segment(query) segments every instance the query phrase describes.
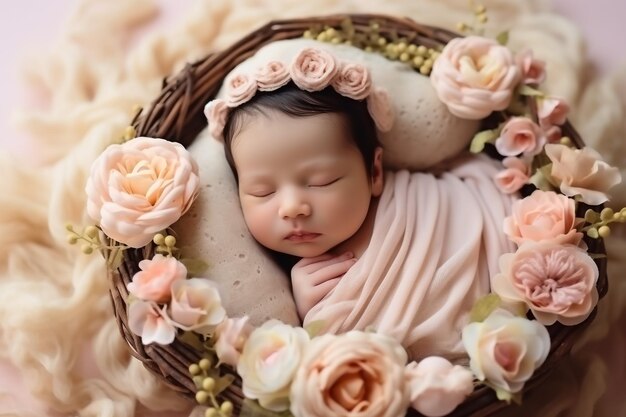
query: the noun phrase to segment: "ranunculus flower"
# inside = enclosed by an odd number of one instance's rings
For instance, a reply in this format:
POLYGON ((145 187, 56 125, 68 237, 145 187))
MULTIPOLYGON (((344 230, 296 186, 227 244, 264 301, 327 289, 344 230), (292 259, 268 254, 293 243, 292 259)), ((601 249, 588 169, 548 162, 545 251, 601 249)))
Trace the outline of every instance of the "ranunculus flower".
POLYGON ((349 63, 342 65, 338 75, 333 79, 332 84, 335 90, 340 94, 356 100, 363 100, 370 94, 371 84, 371 78, 367 68, 359 64, 349 63))
POLYGON ((547 144, 545 148, 546 154, 552 162, 551 174, 560 184, 560 190, 566 195, 572 197, 578 195, 585 204, 598 205, 605 202, 610 198, 607 194, 608 190, 621 182, 621 175, 619 169, 611 166, 602 160, 600 155, 594 150, 588 147, 581 149, 573 149, 561 144, 547 144))
POLYGON ((519 392, 525 383, 545 360, 548 355, 551 345, 548 331, 543 325, 536 321, 514 316, 506 310, 498 309, 491 313, 489 317, 483 322, 473 322, 464 327, 462 334, 463 344, 470 358, 470 367, 476 377, 481 381, 487 381, 495 387, 511 393, 519 392))
POLYGON ((367 108, 378 130, 382 132, 386 132, 390 131, 394 124, 395 116, 392 105, 386 90, 381 88, 374 88, 371 92, 367 99, 367 108))
POLYGON ((546 142, 546 138, 541 128, 531 120, 525 117, 511 117, 504 126, 501 132, 500 137, 496 139, 495 146, 498 152, 504 156, 515 156, 520 154, 531 155, 535 155, 541 152, 546 142))
POLYGON ((539 322, 549 326, 557 321, 565 325, 577 325, 587 318, 597 303, 598 297, 596 286, 599 272, 595 263, 585 250, 577 246, 568 244, 559 244, 552 241, 543 241, 539 242, 528 242, 519 247, 515 254, 505 254, 500 257, 500 272, 492 278, 492 290, 506 303, 525 303, 539 322))
POLYGON ((305 48, 296 56, 290 68, 290 75, 295 84, 301 89, 308 91, 320 91, 329 86, 339 69, 334 57, 325 50, 314 48, 305 48))
POLYGON ((290 76, 284 64, 278 61, 271 61, 266 64, 258 68, 255 76, 258 88, 261 91, 273 91, 287 84, 290 80, 290 76))
POLYGON ((496 185, 502 192, 509 194, 519 191, 529 180, 530 168, 524 161, 516 157, 507 157, 501 162, 506 169, 505 169, 497 173, 494 177, 496 185))
POLYGON ((522 82, 526 84, 539 84, 545 80, 545 61, 534 59, 532 50, 526 48, 515 56, 516 63, 517 63, 521 70, 522 76, 522 82))
POLYGON ((506 109, 511 101, 513 91, 520 80, 520 71, 510 50, 491 39, 475 36, 469 36, 464 38, 456 38, 450 41, 444 48, 440 56, 435 60, 430 78, 440 100, 447 105, 450 111, 457 116, 466 119, 480 119, 486 117, 493 111, 506 109))
POLYGON ((338 417, 343 416, 366 417, 395 417, 404 415, 409 405, 409 392, 404 373, 407 356, 406 352, 396 340, 381 334, 358 331, 352 331, 339 335, 326 334, 312 339, 294 379, 291 391, 291 412, 297 417, 338 417))
POLYGON ((534 241, 551 240, 557 243, 568 243, 577 245, 582 238, 582 234, 575 229, 576 224, 575 201, 565 196, 551 191, 536 190, 529 196, 512 204, 512 215, 504 219, 504 232, 513 241, 519 245, 527 241, 534 241))
POLYGON ((223 142, 223 131, 225 126, 229 108, 224 100, 220 99, 215 99, 206 104, 204 109, 204 113, 208 121, 208 129, 212 137, 223 142))
POLYGON ((162 139, 139 137, 119 145, 111 145, 93 162, 86 187, 87 199, 87 212, 92 219, 99 223, 105 234, 115 240, 134 248, 142 247, 152 240, 153 236, 178 220, 189 208, 197 195, 199 187, 198 166, 187 151, 182 145, 162 139))
POLYGON ((193 278, 174 282, 171 289, 172 296, 170 306, 170 315, 172 320, 176 326, 184 330, 192 330, 201 334, 207 334, 226 318, 226 312, 222 305, 218 290, 215 287, 210 281, 204 278, 193 278))
POLYGON ((171 288, 173 283, 179 280, 185 280, 187 273, 187 269, 183 264, 173 257, 166 257, 160 254, 156 254, 150 261, 146 259, 139 262, 140 271, 133 276, 132 281, 127 286, 130 293, 140 299, 160 303, 164 303, 169 301, 171 297, 171 288))
POLYGON ((153 343, 164 345, 172 343, 175 338, 176 331, 165 311, 165 306, 162 311, 156 303, 139 300, 131 301, 128 311, 128 326, 131 331, 142 338, 142 343, 146 345, 153 343))
POLYGON ((538 107, 537 112, 541 126, 563 125, 565 123, 569 109, 569 105, 562 99, 554 97, 546 97, 538 100, 538 107))
POLYGON ((214 346, 220 362, 236 367, 242 352, 244 345, 254 328, 249 322, 249 317, 245 316, 240 318, 228 318, 218 325, 216 329, 216 333, 217 341, 214 346))
POLYGON ((437 417, 446 415, 453 411, 473 390, 473 374, 467 369, 458 365, 452 365, 448 360, 441 357, 432 356, 425 358, 418 363, 412 361, 406 368, 406 375, 410 390, 411 405, 422 414, 429 417, 437 417))
POLYGON ((245 396, 252 399, 258 399, 261 406, 273 411, 283 411, 289 408, 289 394, 293 378, 300 363, 306 347, 309 342, 309 336, 303 328, 292 327, 277 320, 271 320, 253 330, 245 344, 237 366, 237 371, 242 379, 242 389, 245 396))
POLYGON ((256 94, 257 88, 257 84, 255 78, 243 73, 235 74, 226 79, 225 83, 226 91, 226 103, 228 107, 236 107, 248 101, 256 94))

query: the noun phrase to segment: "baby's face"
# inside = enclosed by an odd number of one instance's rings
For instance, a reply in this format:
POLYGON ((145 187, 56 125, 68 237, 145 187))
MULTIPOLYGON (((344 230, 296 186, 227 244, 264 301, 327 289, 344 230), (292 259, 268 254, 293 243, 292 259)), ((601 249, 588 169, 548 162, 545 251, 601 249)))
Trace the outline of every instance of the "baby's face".
POLYGON ((232 140, 232 152, 239 179, 239 192, 244 218, 251 233, 258 242, 272 250, 300 257, 313 257, 324 253, 351 237, 359 230, 367 215, 372 195, 371 179, 368 175, 360 152, 350 137, 348 129, 341 115, 331 113, 297 118, 291 117, 279 112, 271 111, 267 116, 254 114, 232 140))

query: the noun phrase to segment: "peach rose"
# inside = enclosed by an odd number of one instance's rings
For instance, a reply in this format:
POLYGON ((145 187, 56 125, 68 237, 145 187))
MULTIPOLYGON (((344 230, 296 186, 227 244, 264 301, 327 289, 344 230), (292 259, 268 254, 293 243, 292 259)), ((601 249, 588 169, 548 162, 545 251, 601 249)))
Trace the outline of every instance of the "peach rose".
POLYGON ((512 215, 504 219, 504 232, 511 240, 520 245, 527 241, 533 241, 552 240, 557 243, 562 244, 566 243, 578 245, 583 235, 575 229, 576 224, 575 201, 565 196, 551 191, 536 190, 529 196, 512 204, 512 215))
POLYGON ((506 169, 499 172, 494 176, 494 178, 496 185, 503 193, 511 194, 520 190, 529 181, 530 167, 523 160, 516 157, 507 157, 501 162, 506 169))
POLYGON ((133 276, 132 281, 127 286, 129 292, 141 300, 152 301, 159 303, 164 303, 169 301, 171 297, 171 288, 174 282, 185 279, 187 274, 187 270, 185 266, 176 259, 172 257, 166 257, 160 254, 156 254, 151 260, 141 260, 138 265, 141 270, 133 276))
POLYGON ((217 326, 216 331, 217 342, 215 344, 215 350, 220 362, 231 366, 236 367, 242 352, 244 345, 254 328, 249 322, 248 315, 240 318, 227 318, 217 326))
POLYGON ((473 376, 471 372, 462 366, 451 364, 448 360, 441 357, 432 356, 425 358, 418 363, 412 361, 406 368, 406 374, 411 394, 411 405, 422 414, 429 417, 437 417, 446 415, 453 411, 473 390, 473 376))
POLYGON ((273 91, 287 84, 290 80, 290 75, 283 63, 278 61, 271 61, 266 64, 258 68, 255 76, 258 88, 261 91, 273 91))
POLYGON ((470 367, 475 376, 481 381, 487 381, 495 387, 511 393, 515 393, 521 391, 525 383, 539 366, 544 362, 548 355, 551 346, 549 334, 546 328, 538 322, 515 316, 506 310, 498 309, 491 313, 489 317, 483 322, 473 322, 464 327, 462 334, 462 342, 470 358, 470 367))
POLYGON ((296 56, 290 68, 290 75, 295 84, 301 89, 308 91, 320 91, 328 87, 338 71, 338 66, 333 56, 324 50, 315 48, 305 48, 296 56))
POLYGON ((128 325, 130 330, 135 334, 141 337, 144 345, 155 343, 165 345, 172 343, 176 335, 176 331, 165 311, 165 307, 161 311, 156 303, 139 300, 134 300, 130 305, 128 311, 128 325))
POLYGON ((242 379, 242 389, 245 396, 252 399, 258 399, 261 406, 273 411, 283 411, 289 409, 289 393, 293 378, 300 363, 306 347, 309 342, 309 336, 303 328, 295 328, 276 320, 271 320, 253 330, 243 348, 236 370, 242 379))
POLYGON ((612 167, 602 160, 600 155, 594 150, 588 147, 581 149, 573 149, 561 144, 547 144, 545 148, 546 154, 552 162, 551 175, 560 182, 560 190, 566 195, 571 197, 579 195, 584 203, 592 205, 598 205, 605 202, 610 198, 607 194, 608 190, 621 182, 621 175, 619 169, 612 167))
POLYGON ((208 121, 209 134, 214 138, 223 142, 223 132, 227 119, 229 108, 224 100, 220 99, 216 99, 211 101, 205 106, 204 113, 208 121))
POLYGON ((99 223, 105 234, 115 240, 134 248, 143 247, 151 241, 154 235, 168 227, 179 219, 189 208, 197 195, 199 187, 198 166, 187 151, 182 145, 162 139, 139 137, 119 145, 111 145, 94 161, 86 186, 87 200, 87 212, 92 219, 99 223))
POLYGON ((371 78, 368 69, 362 65, 358 64, 349 63, 342 65, 338 75, 332 80, 332 85, 337 92, 342 95, 357 100, 363 100, 370 94, 371 84, 371 78))
POLYGON ((550 325, 557 321, 565 325, 577 325, 587 318, 597 303, 598 295, 595 285, 599 274, 596 264, 586 251, 575 245, 554 243, 554 241, 543 241, 539 242, 528 242, 519 247, 515 254, 505 254, 500 257, 500 272, 492 278, 492 290, 505 302, 513 304, 522 303, 526 304, 538 321, 546 325, 550 325))
POLYGON ((526 49, 516 55, 515 58, 516 62, 520 68, 522 75, 522 82, 525 84, 539 84, 545 80, 545 61, 534 59, 532 50, 526 49))
POLYGON ((404 369, 408 355, 396 340, 381 334, 358 331, 351 331, 340 335, 326 334, 313 339, 308 347, 295 376, 291 389, 291 412, 297 417, 337 417, 341 416, 370 417, 395 417, 404 415, 410 402, 408 387, 405 383, 404 369))
POLYGON ((538 107, 537 112, 539 119, 541 126, 563 125, 566 121, 569 110, 569 105, 562 99, 554 97, 546 97, 538 100, 538 107))
POLYGON ((240 73, 229 77, 225 82, 226 90, 226 103, 228 107, 236 107, 248 101, 256 94, 257 88, 256 80, 252 77, 246 74, 240 73))
POLYGON ((515 156, 520 154, 531 155, 536 155, 541 152, 546 142, 546 138, 541 128, 528 118, 524 117, 511 117, 504 126, 501 132, 500 137, 496 139, 495 146, 498 152, 504 156, 515 156))
POLYGON ((444 48, 440 56, 435 60, 430 78, 440 100, 447 105, 450 111, 456 116, 467 119, 480 119, 486 117, 493 111, 506 109, 511 101, 513 91, 520 80, 520 71, 511 52, 505 47, 490 39, 476 36, 470 36, 463 38, 456 38, 450 41, 444 48))
POLYGON ((172 296, 170 306, 170 315, 174 325, 177 327, 187 331, 192 330, 201 334, 207 334, 226 318, 226 313, 224 308, 222 307, 219 292, 211 282, 204 278, 192 278, 190 279, 175 281, 172 286, 171 291, 172 296))
POLYGON ((389 132, 393 126, 395 117, 391 101, 390 100, 387 91, 381 88, 375 88, 370 94, 367 99, 367 108, 378 130, 382 132, 389 132))

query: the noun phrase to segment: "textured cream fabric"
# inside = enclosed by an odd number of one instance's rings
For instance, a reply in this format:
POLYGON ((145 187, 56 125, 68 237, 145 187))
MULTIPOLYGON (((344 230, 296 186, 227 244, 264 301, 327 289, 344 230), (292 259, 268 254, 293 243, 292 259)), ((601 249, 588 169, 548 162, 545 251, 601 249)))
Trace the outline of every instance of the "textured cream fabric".
MULTIPOLYGON (((451 28, 457 21, 468 20, 467 0, 439 0, 374 2, 351 0, 276 0, 268 3, 251 0, 207 0, 193 2, 188 13, 171 27, 138 39, 134 37, 138 28, 152 21, 158 12, 152 0, 81 0, 56 45, 25 66, 26 81, 50 104, 43 110, 23 109, 17 124, 37 139, 37 150, 46 163, 38 168, 0 153, 0 273, 0 358, 21 369, 27 389, 46 407, 62 415, 130 417, 146 407, 156 410, 189 409, 129 355, 122 342, 112 318, 103 261, 97 256, 84 257, 77 247, 66 245, 64 223, 86 224, 84 186, 89 165, 107 144, 120 137, 131 118, 134 104, 147 105, 158 93, 162 78, 210 51, 224 47, 269 19, 344 11, 389 13, 409 16, 418 21, 451 28)), ((547 90, 568 99, 574 107, 573 120, 590 145, 597 147, 611 162, 624 165, 626 125, 625 71, 586 83, 583 72, 586 64, 580 32, 569 22, 547 12, 546 2, 538 0, 485 0, 490 14, 489 35, 511 27, 511 46, 531 46, 548 65, 547 90)), ((581 417, 623 415, 626 408, 623 393, 626 305, 626 238, 611 238, 611 292, 601 301, 597 318, 578 343, 573 356, 537 393, 528 395, 522 408, 507 411, 504 415, 576 416, 581 417)), ((0 409, 8 415, 43 414, 33 411, 34 401, 21 402, 0 393, 0 409)), ((624 187, 617 199, 624 205, 624 187)))

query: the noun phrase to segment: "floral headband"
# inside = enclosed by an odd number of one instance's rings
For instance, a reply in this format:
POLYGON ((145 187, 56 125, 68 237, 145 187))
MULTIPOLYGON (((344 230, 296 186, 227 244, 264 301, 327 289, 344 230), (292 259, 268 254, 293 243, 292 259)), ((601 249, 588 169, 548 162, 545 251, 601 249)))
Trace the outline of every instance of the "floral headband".
POLYGON ((383 132, 389 131, 393 125, 394 115, 386 89, 372 87, 369 70, 361 64, 341 62, 325 50, 314 48, 306 48, 299 52, 289 66, 279 61, 270 61, 259 67, 253 74, 235 73, 226 80, 226 98, 212 100, 206 105, 204 111, 209 123, 209 132, 214 138, 223 141, 223 132, 230 109, 237 107, 247 102, 259 91, 273 91, 292 81, 300 89, 311 92, 323 90, 331 85, 338 94, 356 100, 367 100, 367 108, 377 128, 383 132))

